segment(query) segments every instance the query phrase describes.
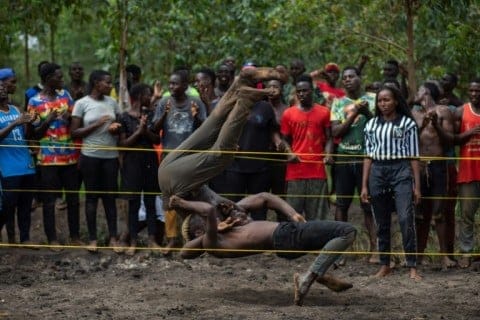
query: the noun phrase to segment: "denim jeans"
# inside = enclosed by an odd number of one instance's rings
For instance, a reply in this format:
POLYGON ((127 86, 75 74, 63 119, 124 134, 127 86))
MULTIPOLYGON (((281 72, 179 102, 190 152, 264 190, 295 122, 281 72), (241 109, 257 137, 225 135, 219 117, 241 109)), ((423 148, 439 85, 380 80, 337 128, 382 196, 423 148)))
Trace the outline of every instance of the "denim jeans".
POLYGON ((468 183, 463 183, 459 184, 459 192, 461 216, 459 228, 459 239, 460 251, 464 253, 468 253, 472 252, 474 245, 474 230, 475 214, 480 205, 480 181, 475 181, 468 183))
MULTIPOLYGON (((369 178, 369 190, 371 197, 372 210, 377 228, 378 246, 380 252, 385 253, 390 253, 391 249, 391 217, 393 210, 397 213, 402 235, 403 248, 406 254, 407 267, 416 267, 416 237, 413 195, 413 176, 410 161, 406 160, 393 160, 391 161, 373 161, 369 178)), ((390 261, 390 254, 380 254, 380 263, 383 265, 389 265, 390 261)))
POLYGON ((275 230, 273 235, 274 249, 279 251, 277 255, 284 258, 293 259, 306 254, 304 253, 282 252, 282 250, 292 251, 293 250, 306 251, 317 250, 335 252, 337 253, 320 253, 310 267, 309 271, 318 275, 322 276, 328 269, 338 258, 341 252, 346 250, 354 241, 356 234, 355 228, 349 223, 337 221, 320 221, 309 221, 305 223, 287 222, 282 222, 275 230))

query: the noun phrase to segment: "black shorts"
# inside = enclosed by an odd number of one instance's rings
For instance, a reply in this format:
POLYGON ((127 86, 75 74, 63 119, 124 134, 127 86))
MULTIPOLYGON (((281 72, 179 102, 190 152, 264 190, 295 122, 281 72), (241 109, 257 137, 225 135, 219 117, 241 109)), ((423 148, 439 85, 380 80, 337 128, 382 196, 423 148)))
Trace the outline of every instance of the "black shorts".
MULTIPOLYGON (((353 199, 356 189, 358 194, 360 194, 362 185, 363 163, 358 161, 358 159, 343 157, 345 158, 339 158, 339 163, 336 164, 335 173, 335 179, 336 193, 337 197, 336 202, 337 207, 343 211, 348 211, 353 199)), ((371 206, 360 201, 360 205, 365 212, 371 212, 371 206)))
POLYGON ((445 212, 445 206, 446 202, 443 198, 447 196, 448 188, 448 163, 444 160, 435 160, 431 161, 423 162, 424 167, 422 167, 421 176, 421 193, 422 197, 432 197, 429 199, 424 199, 417 208, 416 213, 416 218, 419 219, 423 218, 423 210, 430 210, 434 219, 443 219, 445 212))

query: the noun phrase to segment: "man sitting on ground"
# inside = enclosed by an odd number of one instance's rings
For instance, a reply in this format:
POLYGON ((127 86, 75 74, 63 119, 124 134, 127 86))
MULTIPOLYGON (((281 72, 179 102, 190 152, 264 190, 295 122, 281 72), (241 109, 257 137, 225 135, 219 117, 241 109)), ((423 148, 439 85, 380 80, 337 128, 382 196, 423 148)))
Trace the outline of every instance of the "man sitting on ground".
POLYGON ((185 259, 199 257, 203 252, 207 252, 218 258, 229 258, 257 254, 264 250, 278 250, 277 255, 289 259, 293 259, 305 254, 305 251, 318 250, 327 251, 319 254, 306 273, 294 273, 295 298, 294 303, 302 306, 304 298, 314 281, 318 282, 337 292, 349 289, 353 285, 325 274, 328 269, 340 255, 340 252, 344 251, 351 245, 355 238, 356 230, 351 224, 338 221, 305 221, 304 217, 298 213, 282 199, 269 193, 261 193, 249 196, 236 203, 236 207, 223 204, 214 206, 206 202, 196 201, 188 201, 174 195, 170 197, 169 206, 173 208, 192 213, 185 220, 182 227, 182 233, 187 241, 182 250, 181 255, 185 259), (268 208, 282 213, 289 218, 292 222, 252 221, 246 213, 260 208, 268 208), (218 222, 226 215, 228 216, 224 221, 218 222))

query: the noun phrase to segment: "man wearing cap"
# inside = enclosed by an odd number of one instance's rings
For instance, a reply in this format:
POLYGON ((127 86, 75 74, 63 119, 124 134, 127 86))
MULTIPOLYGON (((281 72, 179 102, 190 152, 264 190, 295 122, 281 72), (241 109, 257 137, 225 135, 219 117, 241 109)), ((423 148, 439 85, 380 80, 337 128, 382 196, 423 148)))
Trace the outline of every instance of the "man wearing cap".
POLYGON ((332 103, 335 98, 342 98, 345 96, 345 92, 342 88, 338 88, 336 85, 339 78, 340 68, 336 63, 331 62, 326 64, 322 70, 316 70, 311 73, 311 76, 314 78, 318 77, 322 80, 316 82, 316 85, 323 95, 326 101, 325 104, 329 109, 332 103))
MULTIPOLYGON (((2 68, 4 69, 0 69, 0 80, 3 84, 3 85, 7 92, 7 94, 12 95, 14 94, 17 88, 17 78, 15 73, 13 69, 9 68, 2 68)), ((10 104, 17 105, 19 105, 12 101, 9 101, 10 104)))
MULTIPOLYGON (((7 226, 7 233, 9 242, 14 242, 14 231, 15 211, 17 214, 17 220, 20 237, 20 242, 24 244, 30 244, 30 234, 29 234, 31 219, 30 206, 32 199, 32 195, 31 188, 33 184, 35 169, 35 165, 27 147, 27 138, 29 134, 31 123, 36 119, 34 115, 23 113, 15 106, 9 103, 7 89, 0 80, 0 145, 0 178, 3 189, 1 196, 2 207, 0 213, 0 232, 6 222, 7 226)), ((11 77, 13 71, 1 69, 0 72, 0 78, 11 77)))

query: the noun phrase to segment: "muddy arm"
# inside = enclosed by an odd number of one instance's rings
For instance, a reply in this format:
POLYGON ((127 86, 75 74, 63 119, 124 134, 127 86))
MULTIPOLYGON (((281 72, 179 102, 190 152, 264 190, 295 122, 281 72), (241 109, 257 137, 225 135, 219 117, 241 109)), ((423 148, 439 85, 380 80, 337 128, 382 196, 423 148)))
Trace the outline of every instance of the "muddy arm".
POLYGON ((206 218, 206 231, 204 236, 199 237, 203 239, 202 243, 204 247, 214 248, 218 246, 217 221, 217 211, 215 207, 208 203, 200 201, 188 201, 174 195, 170 197, 169 207, 176 209, 180 209, 191 213, 195 213, 200 215, 206 218))
POLYGON ((302 215, 298 213, 285 201, 279 197, 273 194, 267 192, 263 192, 258 194, 248 196, 236 203, 238 206, 247 211, 256 210, 266 208, 274 210, 280 212, 292 221, 305 221, 302 215))
POLYGON ((203 236, 201 236, 189 241, 185 244, 180 252, 180 254, 181 258, 186 259, 193 259, 199 256, 206 251, 200 249, 203 249, 203 236), (192 249, 197 249, 195 250, 190 250, 192 249))

